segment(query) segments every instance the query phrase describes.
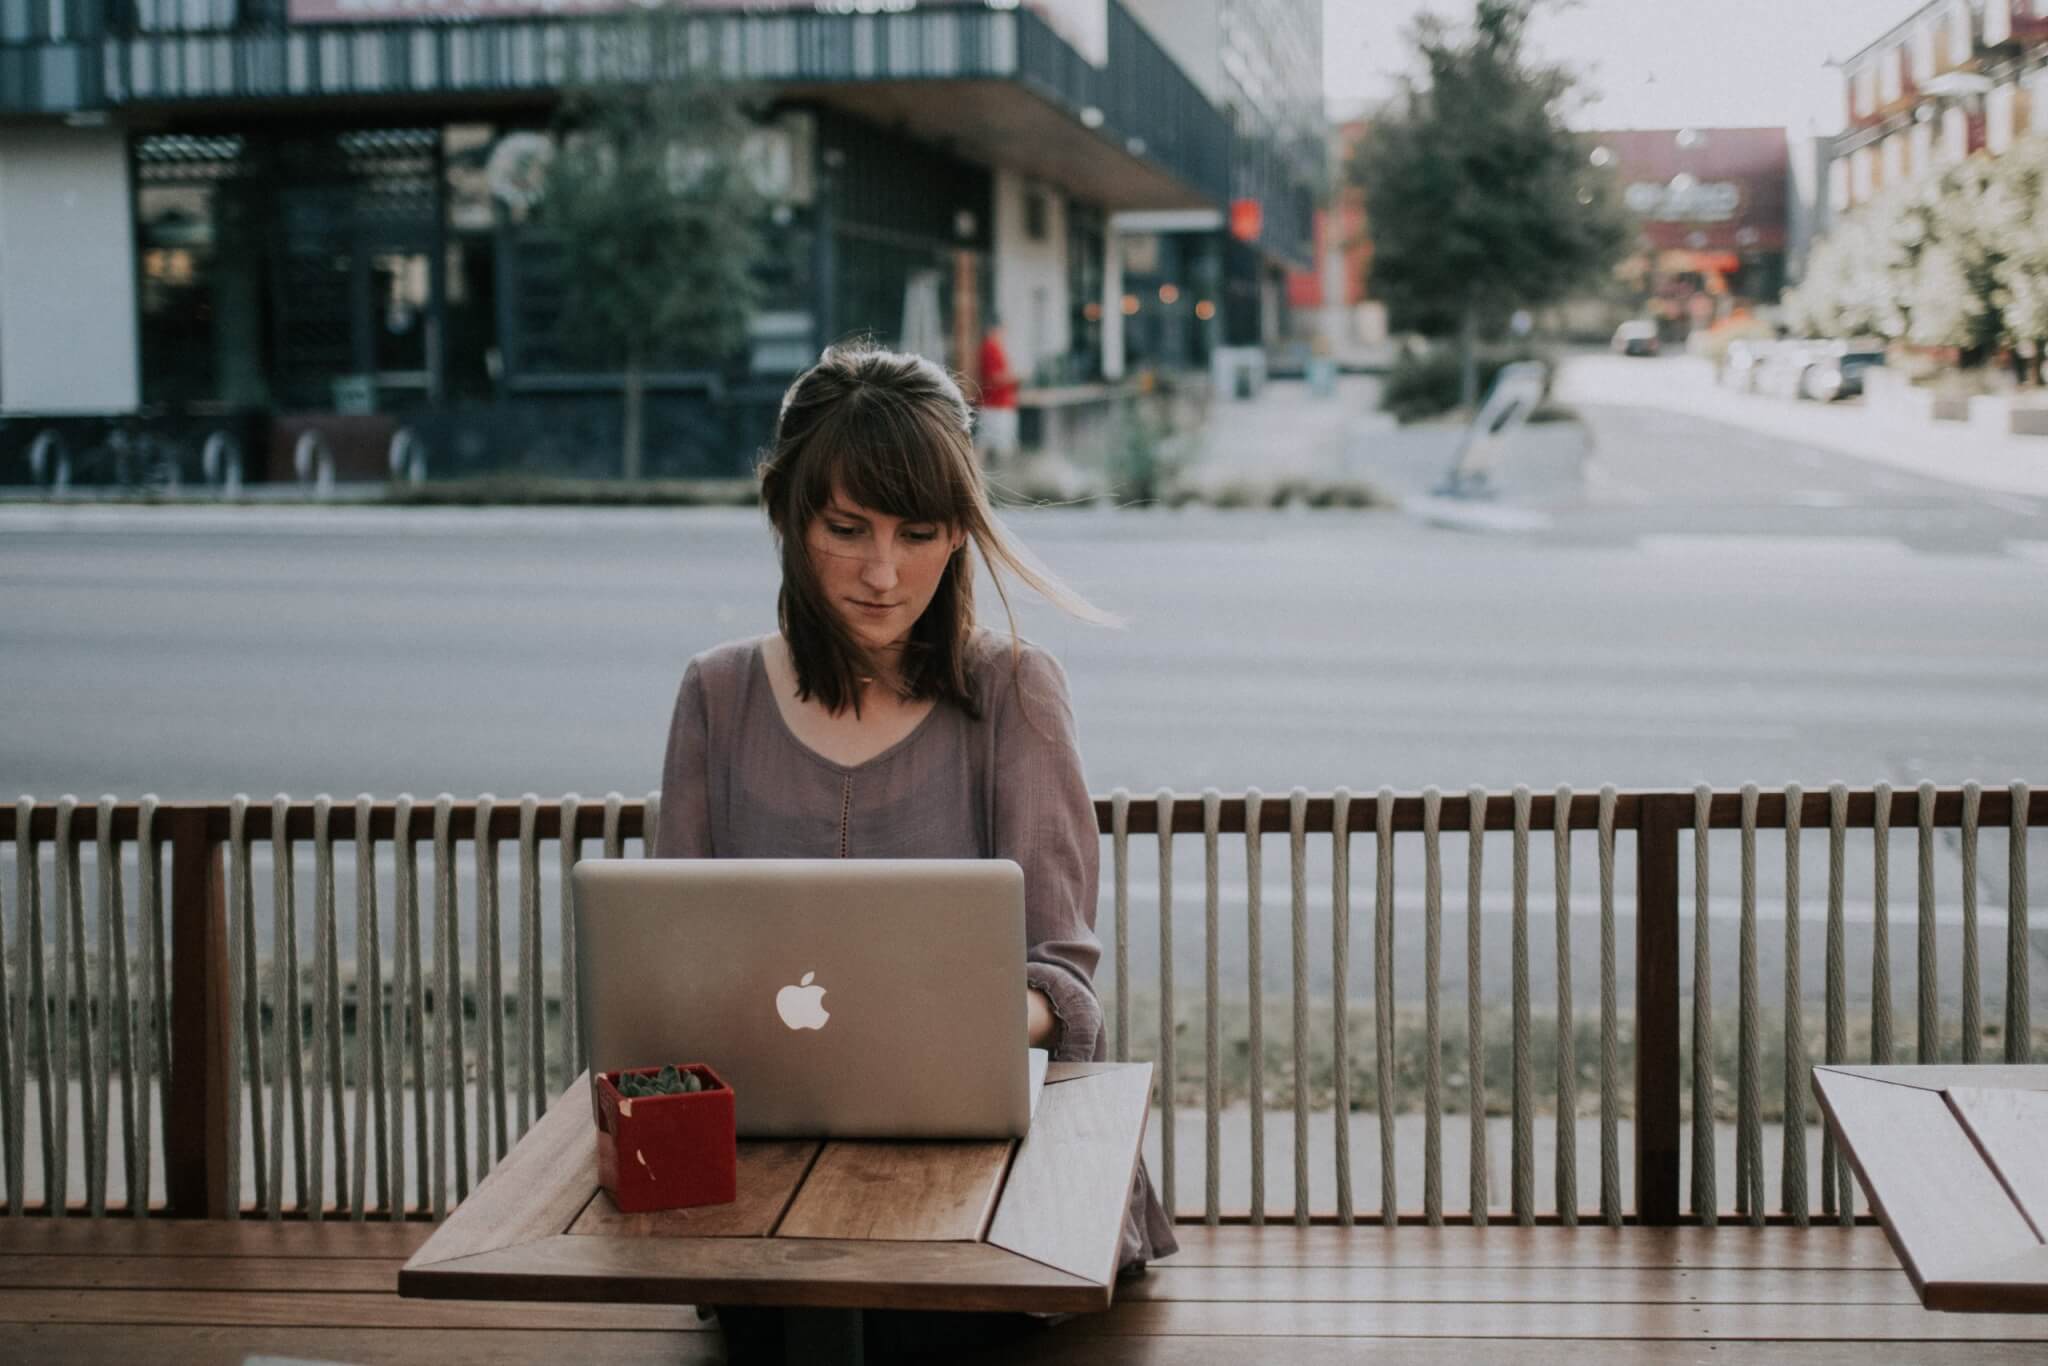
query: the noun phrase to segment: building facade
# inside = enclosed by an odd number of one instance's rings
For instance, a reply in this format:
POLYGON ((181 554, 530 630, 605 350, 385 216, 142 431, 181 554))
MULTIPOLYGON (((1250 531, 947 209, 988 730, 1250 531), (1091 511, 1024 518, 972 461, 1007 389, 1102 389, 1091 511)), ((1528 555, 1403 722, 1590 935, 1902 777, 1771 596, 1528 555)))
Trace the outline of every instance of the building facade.
POLYGON ((1229 123, 1232 130, 1228 204, 1195 214, 1118 213, 1111 222, 1121 280, 1119 325, 1128 363, 1203 367, 1223 354, 1261 353, 1280 346, 1291 333, 1288 274, 1315 266, 1315 210, 1327 188, 1326 125, 1322 107, 1322 0, 1127 0, 1129 11, 1229 123))
POLYGON ((1830 213, 1841 213, 1893 187, 1917 180, 1980 151, 1999 155, 2020 135, 2048 132, 2048 0, 1932 0, 1841 62, 1846 130, 1828 148, 1826 205, 1830 213))
POLYGON ((1668 340, 1679 340, 1738 311, 1776 303, 1785 285, 1793 199, 1793 167, 1788 132, 1781 127, 1606 130, 1589 134, 1594 163, 1612 168, 1639 231, 1637 250, 1621 269, 1668 340))
MULTIPOLYGON (((317 428, 351 474, 375 474, 399 426, 424 439, 437 471, 514 467, 598 472, 615 450, 621 376, 592 372, 558 345, 563 283, 546 239, 526 222, 534 165, 563 92, 592 83, 660 80, 675 61, 747 84, 769 101, 747 156, 769 205, 763 307, 745 353, 723 367, 658 365, 649 383, 649 473, 717 476, 747 468, 785 383, 830 341, 860 332, 970 371, 980 325, 1000 313, 1015 368, 1043 386, 1120 375, 1129 295, 1115 221, 1124 214, 1213 215, 1249 199, 1272 230, 1265 252, 1288 251, 1296 184, 1271 170, 1265 124, 1248 130, 1118 0, 963 3, 669 0, 654 38, 646 11, 622 0, 0 0, 0 483, 23 482, 28 438, 61 423, 72 447, 137 414, 172 431, 232 431, 250 478, 289 475, 302 432, 317 428)), ((1305 80, 1308 59, 1292 46, 1274 71, 1305 80)), ((1229 295, 1220 273, 1211 315, 1229 295)))

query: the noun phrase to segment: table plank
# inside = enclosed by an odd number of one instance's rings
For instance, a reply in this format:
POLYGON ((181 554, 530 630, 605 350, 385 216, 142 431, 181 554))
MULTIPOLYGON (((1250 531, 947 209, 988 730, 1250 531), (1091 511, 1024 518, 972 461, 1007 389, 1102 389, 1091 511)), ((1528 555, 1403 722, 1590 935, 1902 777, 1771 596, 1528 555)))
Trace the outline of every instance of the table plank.
POLYGON ((251 1358, 265 1355, 284 1361, 348 1362, 360 1366, 415 1366, 424 1360, 436 1366, 550 1366, 568 1360, 580 1366, 718 1366, 728 1358, 718 1334, 693 1331, 546 1329, 307 1328, 303 1326, 67 1324, 63 1325, 0 1325, 0 1360, 47 1366, 133 1366, 137 1363, 178 1363, 182 1366, 241 1366, 251 1358))
POLYGON ((1048 1064, 1045 1084, 1049 1085, 1072 1080, 1081 1077, 1115 1071, 1129 1064, 1112 1062, 1083 1062, 1053 1061, 1048 1064))
POLYGON ((416 1252, 438 1228, 431 1223, 333 1220, 314 1223, 306 1221, 146 1219, 63 1219, 0 1219, 0 1252, 42 1256, 171 1255, 402 1259, 416 1252))
MULTIPOLYGON (((704 1331, 693 1310, 659 1303, 576 1306, 443 1299, 427 1301, 382 1294, 322 1293, 317 1292, 250 1294, 239 1291, 141 1291, 116 1293, 82 1290, 0 1290, 0 1323, 41 1323, 294 1324, 325 1327, 512 1328, 650 1329, 704 1331)), ((613 1240, 587 1240, 602 1245, 615 1245, 613 1240)))
POLYGON ((817 1140, 745 1140, 738 1142, 737 1198, 729 1204, 631 1214, 621 1213, 601 1188, 566 1232, 580 1236, 647 1237, 767 1236, 774 1231, 821 1146, 817 1140))
POLYGON ((1106 1286, 1112 1281, 1121 1230, 1147 1114, 1152 1065, 1132 1064, 1074 1079, 1043 1091, 1030 1131, 1020 1144, 987 1237, 989 1243, 1106 1286))
POLYGON ((1011 1140, 987 1141, 834 1141, 826 1143, 777 1230, 778 1237, 977 1242, 986 1230, 1014 1148, 1011 1140))
POLYGON ((2048 1314, 2048 1247, 2038 1246, 2020 1253, 1975 1264, 1959 1277, 1930 1285, 1923 1300, 1927 1308, 1957 1312, 1988 1313, 2020 1312, 2048 1314))
POLYGON ((1887 1270, 1822 1270, 1790 1275, 1778 1270, 1745 1269, 1335 1267, 1180 1267, 1161 1261, 1144 1276, 1118 1286, 1117 1302, 1198 1300, 1317 1301, 1437 1303, 1446 1302, 1644 1304, 1920 1304, 1912 1286, 1895 1265, 1887 1270))
MULTIPOLYGON (((1235 1336, 1157 1336, 1085 1337, 1058 1331, 976 1356, 977 1366, 1242 1366, 1249 1362, 1283 1362, 1292 1366, 1464 1366, 1504 1358, 1500 1343, 1463 1337, 1421 1338, 1358 1336, 1323 1338, 1235 1336)), ((1867 1342, 1807 1342, 1577 1341, 1524 1344, 1510 1358, 1516 1366, 1763 1366, 1868 1366, 1885 1359, 1867 1342)), ((2040 1366, 2038 1344, 1922 1342, 1896 1357, 1909 1357, 1914 1366, 2040 1366)))
POLYGON ((395 1294, 398 1270, 397 1259, 286 1257, 271 1258, 161 1255, 73 1257, 0 1254, 0 1288, 55 1288, 117 1290, 217 1289, 256 1292, 305 1291, 395 1294))
POLYGON ((1207 1226, 1187 1223, 1175 1228, 1181 1250, 1155 1267, 1217 1266, 1312 1267, 1328 1266, 1501 1269, 1566 1268, 1749 1268, 1798 1272, 1831 1269, 1899 1270, 1899 1262, 1884 1230, 1872 1223, 1846 1229, 1831 1225, 1755 1227, 1725 1223, 1713 1229, 1696 1226, 1607 1228, 1599 1225, 1522 1227, 1514 1225, 1381 1228, 1375 1225, 1295 1227, 1289 1224, 1207 1226))
POLYGON ((2044 1144, 2048 1144, 2048 1091, 1954 1087, 1946 1092, 1948 1101, 2033 1228, 2036 1239, 2048 1239, 2048 1158, 2043 1155, 2044 1144))
POLYGON ((1915 1286, 1926 1303, 1930 1284, 1966 1279, 1971 1268, 2040 1246, 2032 1231, 1940 1093, 1824 1067, 1815 1069, 1816 1087, 1868 1196, 1880 1215, 1915 1286))
MULTIPOLYGON (((1347 1303, 1155 1301, 1121 1304, 1108 1314, 1082 1316, 1057 1331, 1078 1336, 1111 1335, 1441 1337, 1491 1338, 1508 1345, 1559 1339, 1690 1339, 1700 1346, 1725 1341, 1861 1340, 1867 1343, 1978 1340, 2048 1343, 2048 1317, 2013 1314, 1936 1315, 1916 1305, 1701 1305, 1657 1304, 1347 1303)), ((1916 1350, 1869 1354, 1872 1362, 1920 1362, 1916 1350)), ((1526 1344, 1512 1347, 1517 1362, 1531 1359, 1526 1344)), ((1292 1352, 1284 1348, 1270 1359, 1288 1360, 1292 1352)))
POLYGON ((2048 1090, 2048 1064, 1910 1065, 1857 1066, 1830 1064, 1822 1070, 1934 1091, 1943 1091, 1953 1087, 1988 1087, 2039 1091, 2048 1090))
POLYGON ((883 1308, 1084 1312, 1108 1307, 1108 1288, 981 1243, 767 1238, 610 1239, 561 1236, 485 1252, 412 1273, 414 1293, 443 1297, 687 1303, 773 1304, 825 1308, 883 1308))
POLYGON ((580 1074, 407 1263, 408 1267, 422 1267, 485 1250, 561 1233, 587 1205, 597 1185, 596 1143, 587 1072, 580 1074))

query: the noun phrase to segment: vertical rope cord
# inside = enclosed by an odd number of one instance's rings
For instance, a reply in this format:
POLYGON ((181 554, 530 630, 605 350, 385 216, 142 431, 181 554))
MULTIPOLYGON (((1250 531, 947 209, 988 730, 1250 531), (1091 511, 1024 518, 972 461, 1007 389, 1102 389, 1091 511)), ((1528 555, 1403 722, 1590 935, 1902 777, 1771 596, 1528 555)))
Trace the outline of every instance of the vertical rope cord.
POLYGON ((1781 1203, 1798 1227, 1808 1227, 1810 1216, 1806 1160, 1806 1143, 1810 1062, 1805 1041, 1801 976, 1801 871, 1800 867, 1803 791, 1796 782, 1785 789, 1784 966, 1784 1082, 1781 1169, 1781 1203))
MULTIPOLYGON (((71 1041, 74 992, 74 959, 78 997, 84 996, 84 970, 82 945, 83 929, 76 850, 72 829, 77 805, 76 797, 66 793, 58 801, 54 855, 56 932, 56 1007, 53 1021, 56 1105, 55 1148, 48 1150, 56 1194, 47 1207, 50 1217, 60 1219, 68 1214, 69 1186, 71 1041)), ((88 1084, 84 1104, 85 1114, 90 1115, 90 1088, 88 1084)), ((81 1031, 81 1043, 89 1049, 89 1035, 81 1031)))
POLYGON ((1973 781, 1964 784, 1961 835, 1962 918, 1961 1057, 1964 1064, 1977 1064, 1981 1059, 1981 987, 1979 979, 1978 906, 1977 896, 1979 833, 1981 814, 1981 785, 1973 781))
POLYGON ((1177 1216, 1176 1189, 1177 1156, 1175 1102, 1177 1086, 1175 997, 1172 929, 1173 903, 1172 830, 1174 799, 1171 789, 1161 788, 1155 794, 1158 867, 1158 926, 1160 995, 1159 1004, 1159 1072, 1157 1077, 1161 1110, 1161 1199, 1169 1217, 1177 1216))
POLYGON ((138 815, 138 905, 145 922, 140 928, 141 970, 137 1052, 140 1066, 140 1091, 134 1122, 140 1157, 130 1199, 131 1212, 138 1218, 147 1216, 151 1202, 153 1173, 151 1155, 157 1145, 152 1133, 152 1118, 160 1102, 165 1104, 160 1131, 169 1134, 168 1087, 156 1085, 157 1071, 168 1057, 168 1018, 163 978, 164 955, 161 851, 153 827, 159 802, 154 794, 143 795, 138 815))
POLYGON ((1620 1083, 1618 1036, 1618 988, 1616 958, 1615 857, 1615 830, 1618 795, 1614 785, 1606 784, 1599 791, 1597 846, 1600 891, 1601 1091, 1601 1213, 1608 1227, 1620 1227, 1623 1222, 1618 1130, 1620 1083))
POLYGON ((530 791, 521 797, 518 848, 520 909, 519 1010, 522 1038, 517 1134, 524 1135, 537 1115, 546 1112, 544 1002, 541 985, 540 907, 539 864, 537 829, 539 798, 530 791))
POLYGON ((1757 783, 1746 783, 1741 790, 1741 899, 1738 953, 1738 1064, 1737 1211, 1746 1214, 1752 1225, 1761 1226, 1764 1215, 1762 1188, 1759 991, 1757 978, 1756 863, 1756 824, 1760 793, 1757 783))
POLYGON ((115 1070, 114 1049, 118 1041, 123 1056, 120 1062, 125 1193, 132 1193, 136 1186, 132 1121, 133 1117, 132 1054, 128 1046, 131 1005, 128 992, 125 935, 126 911, 119 846, 111 833, 116 800, 113 796, 103 794, 98 802, 95 846, 99 919, 97 1042, 99 1131, 93 1145, 99 1151, 99 1200, 90 1213, 96 1218, 105 1215, 113 1123, 111 1078, 115 1070))
POLYGON ((1571 874, 1571 787, 1561 784, 1553 794, 1553 829, 1554 945, 1557 977, 1555 1085, 1556 1093, 1554 1189, 1557 1209, 1562 1226, 1575 1227, 1578 1222, 1577 1180, 1577 1072, 1575 1052, 1575 1016, 1572 975, 1570 908, 1571 874))
POLYGON ((1513 807, 1512 877, 1513 885, 1511 949, 1512 997, 1511 1208, 1517 1222, 1525 1226, 1533 1224, 1533 1114, 1528 925, 1529 845, 1532 797, 1528 786, 1517 784, 1512 791, 1513 807))
MULTIPOLYGON (((330 1103, 334 1110, 336 1161, 335 1183, 338 1202, 346 1209, 349 1198, 347 1133, 343 1126, 342 1105, 343 1080, 338 1052, 341 1035, 334 883, 331 865, 331 798, 320 794, 314 803, 314 925, 312 1079, 309 1198, 304 1212, 309 1222, 324 1221, 327 1134, 326 1119, 330 1103), (330 1045, 336 1050, 330 1064, 330 1045)), ((360 915, 357 919, 358 969, 362 960, 360 915)), ((360 1114, 360 1081, 357 1090, 360 1114)), ((358 1117, 357 1138, 362 1127, 358 1117)))
POLYGON ((1249 1015, 1251 1191, 1249 1218, 1254 1227, 1265 1223, 1264 1054, 1261 909, 1262 901, 1262 793, 1255 787, 1245 793, 1245 829, 1247 872, 1247 968, 1249 1015))
POLYGON ((1892 794, 1891 785, 1881 782, 1874 785, 1873 845, 1874 887, 1872 969, 1871 1062, 1880 1065, 1890 1065, 1894 1059, 1889 941, 1889 864, 1892 794))
POLYGON ((620 793, 614 791, 606 793, 602 829, 602 858, 613 860, 623 857, 623 841, 622 826, 623 798, 620 793))
POLYGON ((1292 1019, 1294 1115, 1293 1130, 1294 1166, 1294 1223, 1305 1228, 1310 1218, 1308 1144, 1308 1031, 1309 1014, 1307 923, 1306 788, 1296 786, 1289 795, 1292 973, 1291 1015, 1292 1019))
POLYGON ((298 1209, 303 1210, 307 1203, 304 1139, 305 1125, 299 1010, 299 956, 293 847, 287 828, 290 798, 278 793, 272 802, 273 897, 272 1006, 278 1017, 273 1032, 270 1074, 273 1145, 270 1152, 268 1216, 273 1223, 281 1220, 284 1206, 283 1186, 287 1106, 289 1101, 290 1132, 298 1209))
POLYGON ((1467 949, 1467 1050, 1469 1147, 1468 1156, 1468 1201, 1474 1226, 1485 1227, 1488 1222, 1487 1099, 1482 970, 1482 877, 1484 840, 1487 818, 1487 796, 1482 786, 1468 788, 1467 949))
POLYGON ((500 940, 497 890, 497 846, 489 831, 496 798, 487 792, 477 798, 473 851, 476 888, 475 927, 476 1075, 479 1089, 475 1138, 476 1180, 482 1182, 503 1152, 505 1132, 502 1016, 503 1006, 499 976, 500 940))
POLYGON ((1712 788, 1702 783, 1695 788, 1694 849, 1695 893, 1694 920, 1694 1003, 1692 1051, 1692 1208, 1706 1227, 1716 1226, 1718 1217, 1714 1088, 1715 1058, 1712 1017, 1709 894, 1709 824, 1712 788))
MULTIPOLYGON (((10 1219, 25 1218, 28 1074, 33 1061, 38 1083, 38 1104, 43 1152, 54 1152, 50 1090, 51 1067, 44 973, 44 924, 40 878, 40 855, 30 829, 35 803, 32 796, 22 795, 16 805, 16 934, 14 959, 18 988, 12 1003, 10 1048, 17 1053, 7 1096, 7 1124, 10 1137, 7 1159, 7 1188, 10 1219)), ((50 1204, 51 1163, 45 1162, 46 1204, 50 1204)))
POLYGON ((1115 1007, 1113 1057, 1120 1062, 1128 1061, 1130 1032, 1128 928, 1129 924, 1129 877, 1128 830, 1129 792, 1122 787, 1112 793, 1112 835, 1115 1007))
MULTIPOLYGON (((1845 889, 1848 788, 1838 781, 1830 785, 1830 831, 1829 890, 1826 955, 1826 1062, 1836 1064, 1847 1060, 1846 1014, 1845 889)), ((1842 1227, 1853 1225, 1853 1193, 1848 1166, 1834 1138, 1832 1121, 1823 1114, 1823 1213, 1838 1215, 1842 1227)))
POLYGON ((1916 1040, 1916 1063, 1929 1064, 1940 1062, 1937 953, 1935 917, 1936 909, 1934 861, 1934 808, 1937 788, 1932 781, 1923 781, 1918 788, 1918 838, 1917 847, 1918 935, 1916 975, 1918 1014, 1916 1040))
POLYGON ((391 1060, 386 1047, 381 916, 377 891, 375 848, 370 832, 373 798, 360 793, 355 802, 356 834, 354 841, 357 914, 362 939, 356 972, 358 1012, 356 1075, 357 1099, 352 1218, 359 1222, 365 1218, 368 1206, 365 1136, 376 1166, 376 1202, 388 1212, 395 1199, 402 1204, 402 1187, 394 1181, 388 1159, 390 1130, 400 1124, 396 1113, 387 1111, 386 1069, 391 1060), (366 1128, 362 1098, 370 1098, 370 1123, 366 1128))
POLYGON ((431 1063, 435 1121, 432 1154, 432 1214, 437 1223, 466 1192, 466 1164, 463 1125, 462 1071, 456 1064, 462 1053, 459 949, 455 931, 457 911, 452 826, 452 797, 444 792, 436 798, 433 815, 435 1023, 435 1042, 431 1063), (452 1201, 449 1168, 452 1155, 454 1169, 452 1201))
POLYGON ((1397 1226, 1399 1213, 1396 1156, 1394 1077, 1395 1072, 1394 999, 1392 964, 1394 949, 1394 853, 1393 822, 1395 798, 1392 788, 1382 785, 1375 795, 1376 862, 1374 984, 1376 1065, 1376 1102, 1380 1132, 1381 1223, 1388 1228, 1397 1226))
POLYGON ((1338 1225, 1351 1228, 1356 1221, 1351 1166, 1350 1082, 1348 1048, 1348 968, 1350 925, 1350 812, 1352 797, 1348 787, 1337 787, 1332 798, 1332 1000, 1333 1031, 1333 1131, 1338 1225))
POLYGON ((1442 1101, 1440 996, 1441 964, 1441 790, 1433 785, 1423 791, 1425 874, 1425 1142, 1424 1207, 1426 1224, 1433 1228, 1442 1226, 1442 1151, 1441 1117, 1442 1101))
POLYGON ((2008 942, 2006 1012, 2006 1062, 2027 1065, 2032 1057, 2028 920, 2028 881, 2027 840, 2030 792, 2027 784, 2015 781, 2010 784, 2011 813, 2010 817, 2008 887, 2008 942))
POLYGON ((250 800, 245 794, 236 794, 230 804, 230 822, 228 935, 230 1018, 229 1140, 226 1157, 230 1218, 242 1217, 241 1141, 246 1097, 253 1150, 251 1166, 256 1186, 256 1204, 263 1207, 267 1183, 260 1085, 253 942, 254 917, 250 841, 245 822, 250 800))
POLYGON ((387 1212, 390 1219, 403 1220, 407 1212, 406 1188, 408 1128, 405 1122, 405 1078, 409 1063, 415 1089, 410 1144, 422 1158, 415 1168, 416 1191, 412 1203, 425 1208, 432 1197, 426 1183, 427 1107, 424 1089, 425 1068, 422 1053, 423 1007, 420 914, 415 843, 411 828, 415 803, 411 795, 403 793, 396 799, 394 825, 394 958, 392 1062, 388 1079, 390 1112, 393 1117, 390 1148, 393 1200, 387 1212))
POLYGON ((549 1083, 550 1094, 556 1094, 587 1067, 588 1053, 584 1036, 578 992, 577 919, 572 872, 581 855, 581 842, 576 826, 580 803, 578 795, 573 792, 562 797, 559 843, 559 932, 561 948, 562 1050, 563 1064, 549 1083))
POLYGON ((1202 793, 1205 878, 1204 927, 1205 965, 1205 1100, 1204 1104, 1205 1142, 1204 1223, 1212 1227, 1220 1224, 1220 1111, 1221 1100, 1220 1055, 1221 1041, 1220 1018, 1219 949, 1220 875, 1219 860, 1221 793, 1211 786, 1202 793))

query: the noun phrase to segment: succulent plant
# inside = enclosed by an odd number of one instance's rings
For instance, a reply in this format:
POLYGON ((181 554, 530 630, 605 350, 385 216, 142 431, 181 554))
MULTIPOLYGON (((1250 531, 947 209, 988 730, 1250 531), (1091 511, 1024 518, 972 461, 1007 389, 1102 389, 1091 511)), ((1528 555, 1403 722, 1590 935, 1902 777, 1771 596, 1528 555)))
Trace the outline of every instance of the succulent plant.
POLYGON ((683 1094, 705 1090, 704 1081, 693 1072, 685 1074, 672 1064, 663 1067, 659 1073, 651 1076, 644 1073, 623 1072, 616 1078, 616 1087, 622 1096, 630 1098, 683 1094))

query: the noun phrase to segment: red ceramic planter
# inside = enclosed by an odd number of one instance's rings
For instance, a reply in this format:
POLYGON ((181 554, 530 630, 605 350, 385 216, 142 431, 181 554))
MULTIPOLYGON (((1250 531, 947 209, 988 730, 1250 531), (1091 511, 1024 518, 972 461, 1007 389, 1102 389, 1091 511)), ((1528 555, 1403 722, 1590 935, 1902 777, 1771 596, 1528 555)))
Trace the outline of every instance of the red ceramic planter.
MULTIPOLYGON (((598 1073, 592 1090, 598 1131, 599 1181, 621 1212, 632 1213, 726 1203, 736 1198, 736 1140, 734 1091, 706 1063, 678 1064, 678 1071, 697 1074, 706 1088, 698 1092, 654 1097, 623 1097, 615 1086, 621 1072, 598 1073)), ((661 1068, 626 1069, 651 1076, 661 1068)))

